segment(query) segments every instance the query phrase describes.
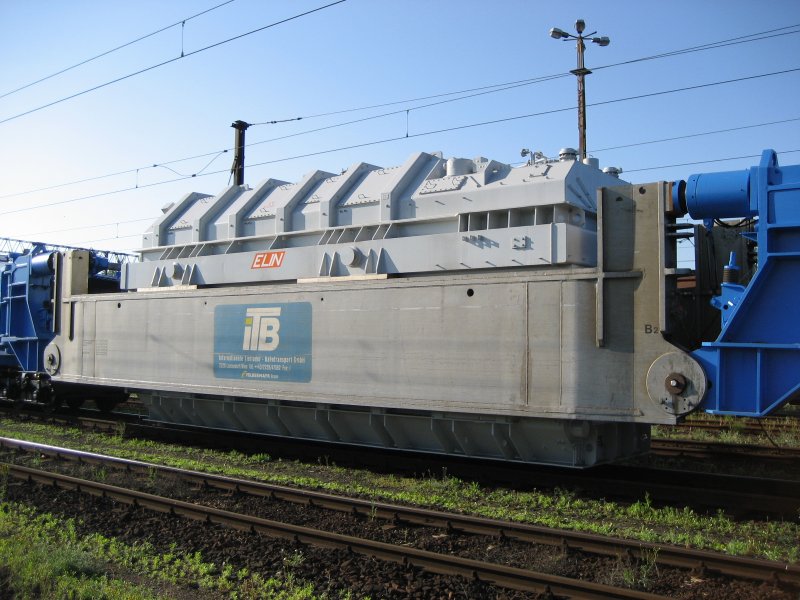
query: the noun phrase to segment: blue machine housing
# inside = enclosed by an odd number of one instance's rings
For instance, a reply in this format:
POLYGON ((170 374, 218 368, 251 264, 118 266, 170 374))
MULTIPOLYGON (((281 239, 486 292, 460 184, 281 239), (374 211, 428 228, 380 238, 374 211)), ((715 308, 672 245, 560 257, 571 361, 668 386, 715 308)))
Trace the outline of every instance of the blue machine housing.
POLYGON ((746 287, 733 283, 722 283, 721 294, 711 302, 722 312, 722 330, 716 341, 705 343, 691 354, 702 364, 710 383, 710 388, 701 407, 710 413, 763 417, 800 393, 797 375, 800 371, 800 310, 796 307, 800 294, 800 165, 779 167, 775 150, 764 150, 759 166, 743 171, 693 176, 689 179, 681 202, 692 218, 703 219, 729 217, 757 217, 758 271, 746 287))
POLYGON ((0 345, 15 358, 20 369, 24 372, 33 373, 43 371, 42 357, 44 349, 54 336, 54 278, 58 257, 57 253, 48 251, 44 245, 36 244, 30 252, 20 255, 11 255, 0 274, 0 345))
MULTIPOLYGON (((0 367, 13 367, 24 373, 41 373, 45 371, 43 360, 44 349, 55 336, 56 328, 54 308, 57 300, 56 274, 59 268, 62 246, 55 247, 33 242, 25 252, 12 252, 7 255, 7 261, 0 265, 0 367)), ((89 250, 89 279, 119 282, 119 266, 110 262, 107 256, 89 250)))

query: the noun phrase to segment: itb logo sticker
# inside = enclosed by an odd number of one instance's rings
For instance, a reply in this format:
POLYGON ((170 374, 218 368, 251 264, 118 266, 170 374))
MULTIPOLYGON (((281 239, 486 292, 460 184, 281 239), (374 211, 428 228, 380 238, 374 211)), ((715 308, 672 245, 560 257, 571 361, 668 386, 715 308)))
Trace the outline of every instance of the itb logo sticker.
POLYGON ((242 350, 274 351, 278 348, 280 341, 279 335, 281 307, 269 307, 267 308, 247 308, 246 313, 242 350))
POLYGON ((311 303, 297 303, 234 305, 223 305, 215 307, 214 322, 214 375, 218 378, 275 381, 307 382, 311 380, 311 303))

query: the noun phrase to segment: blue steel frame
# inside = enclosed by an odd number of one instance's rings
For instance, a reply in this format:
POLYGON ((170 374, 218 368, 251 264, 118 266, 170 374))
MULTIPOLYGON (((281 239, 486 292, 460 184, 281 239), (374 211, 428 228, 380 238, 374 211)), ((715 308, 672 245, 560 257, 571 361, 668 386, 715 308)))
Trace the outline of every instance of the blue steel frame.
POLYGON ((21 255, 11 255, 0 273, 0 346, 15 356, 20 369, 24 372, 35 373, 44 371, 43 358, 44 347, 54 338, 53 317, 53 298, 56 254, 49 251, 42 245, 37 245, 28 253, 21 255))
POLYGON ((800 393, 800 311, 797 305, 800 294, 800 165, 780 167, 774 150, 764 150, 759 165, 746 171, 692 176, 687 182, 686 203, 690 216, 699 219, 730 217, 757 217, 758 270, 747 287, 723 282, 721 295, 711 302, 721 310, 723 327, 716 341, 705 343, 692 354, 702 365, 711 384, 701 407, 709 413, 759 417, 769 414, 800 393))
MULTIPOLYGON (((24 252, 8 252, 6 263, 0 263, 0 367, 18 367, 23 373, 40 373, 44 371, 43 356, 45 347, 55 337, 54 314, 57 263, 60 251, 84 249, 65 246, 55 246, 0 237, 0 248, 24 249, 24 252)), ((89 277, 93 280, 119 281, 121 263, 128 262, 133 256, 120 253, 86 250, 89 254, 89 277)))

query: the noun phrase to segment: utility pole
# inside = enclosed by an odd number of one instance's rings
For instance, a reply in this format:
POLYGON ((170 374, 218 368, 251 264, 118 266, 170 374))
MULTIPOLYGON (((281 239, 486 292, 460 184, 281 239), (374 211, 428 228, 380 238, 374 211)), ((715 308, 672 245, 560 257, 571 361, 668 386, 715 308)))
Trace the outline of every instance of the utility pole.
POLYGON ((245 131, 249 128, 250 124, 238 119, 230 125, 236 130, 235 139, 235 152, 233 164, 230 172, 235 175, 234 185, 244 185, 245 151, 245 131))
POLYGON ((579 157, 582 162, 586 157, 586 121, 585 76, 592 72, 584 66, 584 57, 585 45, 584 40, 588 39, 602 47, 609 45, 610 40, 607 36, 599 37, 593 37, 596 31, 584 36, 585 24, 584 19, 577 19, 575 26, 578 35, 570 34, 558 28, 552 28, 548 34, 555 39, 561 39, 565 41, 572 39, 577 40, 577 68, 569 72, 577 76, 578 86, 578 118, 579 140, 579 157))

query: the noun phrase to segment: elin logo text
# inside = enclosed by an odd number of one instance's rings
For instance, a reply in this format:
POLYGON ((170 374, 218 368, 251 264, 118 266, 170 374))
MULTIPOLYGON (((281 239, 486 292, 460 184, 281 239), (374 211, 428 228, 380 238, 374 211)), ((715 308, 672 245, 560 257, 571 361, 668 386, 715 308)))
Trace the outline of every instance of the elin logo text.
POLYGON ((251 268, 251 269, 272 268, 277 268, 281 267, 285 255, 285 251, 269 251, 265 252, 260 252, 255 254, 251 268))
POLYGON ((245 318, 242 350, 247 351, 274 351, 280 343, 279 335, 281 307, 269 307, 265 308, 247 308, 245 318))

